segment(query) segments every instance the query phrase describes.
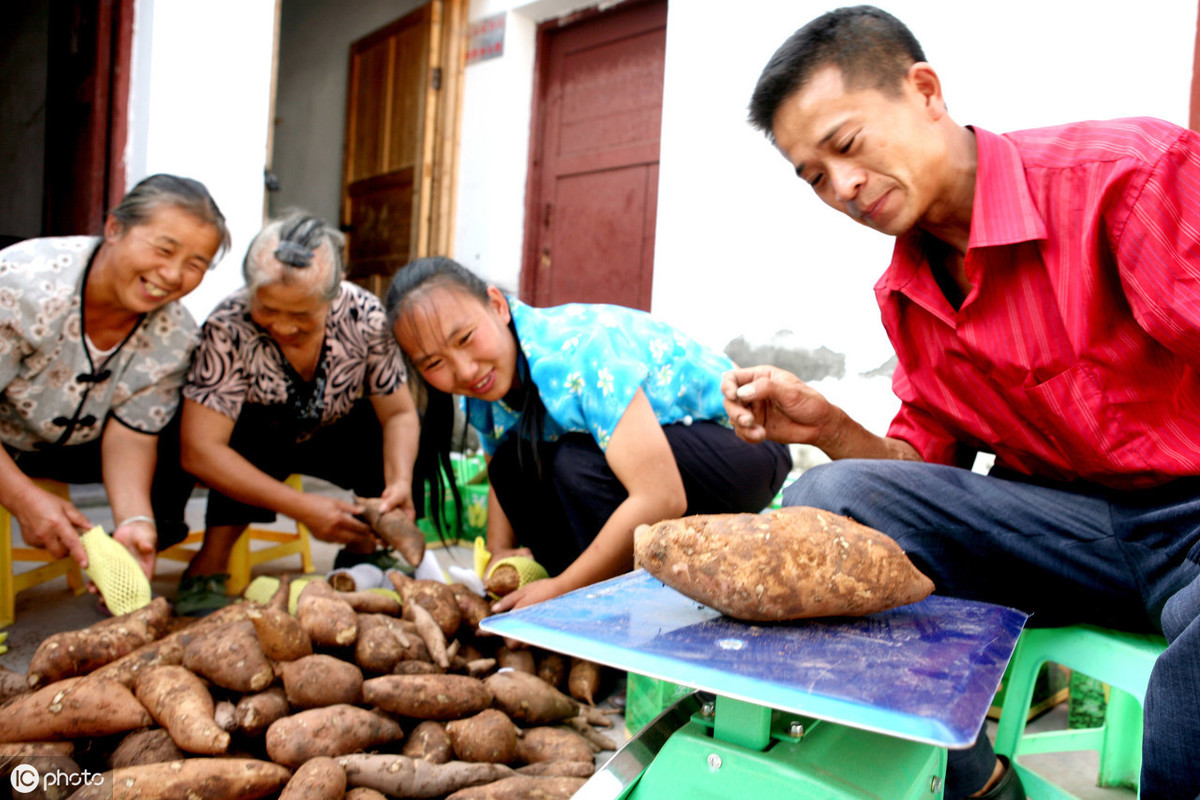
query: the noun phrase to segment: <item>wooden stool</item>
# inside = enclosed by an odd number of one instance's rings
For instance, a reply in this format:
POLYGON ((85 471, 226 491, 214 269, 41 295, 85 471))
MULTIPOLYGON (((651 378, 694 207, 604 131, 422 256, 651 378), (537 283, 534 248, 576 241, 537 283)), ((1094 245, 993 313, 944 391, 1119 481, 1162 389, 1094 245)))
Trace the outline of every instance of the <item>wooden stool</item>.
POLYGON ((1075 797, 1016 760, 1020 755, 1092 749, 1100 753, 1099 785, 1138 788, 1141 760, 1142 708, 1151 668, 1167 645, 1161 636, 1123 633, 1092 626, 1081 625, 1060 628, 1030 629, 1023 631, 1011 661, 1009 682, 1006 688, 995 740, 995 752, 1010 757, 1031 800, 1062 800, 1075 797), (1050 660, 1108 684, 1111 688, 1104 723, 1101 727, 1028 733, 1025 728, 1033 690, 1041 666, 1050 660))
MULTIPOLYGON (((30 547, 17 547, 13 546, 12 514, 0 506, 0 627, 12 624, 15 620, 15 597, 17 593, 36 585, 65 575, 69 586, 77 596, 85 590, 84 578, 77 562, 69 556, 54 558, 46 549, 30 547), (38 562, 44 565, 19 573, 14 573, 15 562, 38 562)), ((60 482, 36 478, 35 483, 38 487, 66 500, 70 499, 69 485, 60 482)))
MULTIPOLYGON (((303 573, 311 573, 315 569, 312 561, 309 529, 297 521, 295 533, 254 527, 248 527, 238 539, 230 555, 227 568, 230 576, 227 586, 227 595, 240 595, 249 583, 254 566, 298 553, 301 559, 301 565, 303 573), (251 549, 251 542, 273 542, 273 546, 251 549)), ((181 542, 160 552, 157 557, 188 563, 192 559, 202 542, 204 534, 202 530, 189 533, 181 542)), ((292 473, 284 483, 298 491, 303 491, 301 475, 292 473)))

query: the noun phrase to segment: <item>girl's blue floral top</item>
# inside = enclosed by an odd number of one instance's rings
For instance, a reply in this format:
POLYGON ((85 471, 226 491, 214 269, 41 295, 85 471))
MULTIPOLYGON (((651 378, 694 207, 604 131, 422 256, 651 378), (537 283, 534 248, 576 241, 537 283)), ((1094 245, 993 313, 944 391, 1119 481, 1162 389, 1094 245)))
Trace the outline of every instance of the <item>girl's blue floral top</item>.
MULTIPOLYGON (((567 432, 589 432, 603 451, 607 449, 611 435, 639 388, 644 391, 661 425, 711 420, 729 427, 719 388, 721 377, 734 366, 726 356, 702 346, 679 331, 641 311, 620 306, 599 304, 573 304, 537 309, 510 297, 509 302, 520 346, 547 412, 544 438, 550 441, 567 432)), ((497 444, 515 427, 521 415, 502 400, 493 402, 464 397, 466 416, 479 433, 486 453, 493 453, 497 444)))

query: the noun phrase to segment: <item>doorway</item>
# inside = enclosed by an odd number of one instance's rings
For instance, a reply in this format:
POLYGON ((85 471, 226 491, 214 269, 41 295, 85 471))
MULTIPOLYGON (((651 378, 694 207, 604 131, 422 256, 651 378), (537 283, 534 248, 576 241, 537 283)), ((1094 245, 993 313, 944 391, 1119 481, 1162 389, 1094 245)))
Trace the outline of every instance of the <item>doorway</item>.
POLYGON ((449 252, 452 240, 453 198, 466 0, 435 0, 351 44, 340 223, 348 235, 347 277, 382 295, 389 277, 413 258, 449 252))
POLYGON ((0 41, 6 80, 0 92, 0 106, 5 112, 0 123, 0 172, 9 191, 0 205, 0 245, 43 235, 99 234, 106 211, 124 194, 125 173, 123 155, 126 143, 134 0, 40 0, 17 5, 0 41))
POLYGON ((652 284, 667 10, 666 0, 658 0, 585 15, 567 24, 556 21, 541 25, 538 35, 538 74, 526 220, 526 242, 521 281, 522 295, 536 306, 573 302, 611 303, 649 310, 652 284))

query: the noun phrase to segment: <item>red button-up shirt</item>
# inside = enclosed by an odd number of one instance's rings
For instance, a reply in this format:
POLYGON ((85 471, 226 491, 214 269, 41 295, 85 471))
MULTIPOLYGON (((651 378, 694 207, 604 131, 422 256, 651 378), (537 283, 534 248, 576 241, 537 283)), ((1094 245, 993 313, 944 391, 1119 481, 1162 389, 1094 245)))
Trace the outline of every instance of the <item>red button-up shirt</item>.
POLYGON ((947 300, 930 271, 925 235, 915 230, 898 239, 890 267, 875 287, 885 327, 900 360, 892 384, 903 404, 888 434, 911 443, 928 462, 955 463, 959 443, 995 453, 999 464, 1024 474, 1065 481, 1083 479, 1118 488, 1151 487, 1180 476, 1200 475, 1200 155, 1200 135, 1156 119, 1129 119, 1075 124, 998 136, 976 128, 978 168, 965 272, 973 287, 957 312, 947 300))

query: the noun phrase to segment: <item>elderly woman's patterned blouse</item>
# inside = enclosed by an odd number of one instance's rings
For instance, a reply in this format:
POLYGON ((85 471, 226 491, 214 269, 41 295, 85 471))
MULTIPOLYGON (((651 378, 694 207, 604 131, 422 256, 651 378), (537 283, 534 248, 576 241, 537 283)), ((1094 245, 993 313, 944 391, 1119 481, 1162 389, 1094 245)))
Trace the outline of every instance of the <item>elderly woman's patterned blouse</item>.
POLYGON ((176 301, 145 315, 131 333, 113 350, 96 357, 85 343, 82 296, 91 260, 101 240, 97 237, 75 236, 33 239, 14 244, 0 253, 0 441, 17 451, 81 444, 98 439, 110 414, 131 429, 156 435, 170 420, 179 404, 179 392, 198 329, 189 312, 176 301))
POLYGON ((298 426, 299 437, 306 438, 320 426, 331 424, 348 413, 356 401, 365 396, 390 394, 404 388, 406 373, 401 352, 388 326, 381 302, 371 293, 355 284, 343 282, 326 318, 324 346, 312 380, 307 382, 295 371, 269 333, 250 319, 248 289, 242 288, 221 302, 206 319, 183 395, 236 421, 245 404, 269 407, 274 414, 298 426))

